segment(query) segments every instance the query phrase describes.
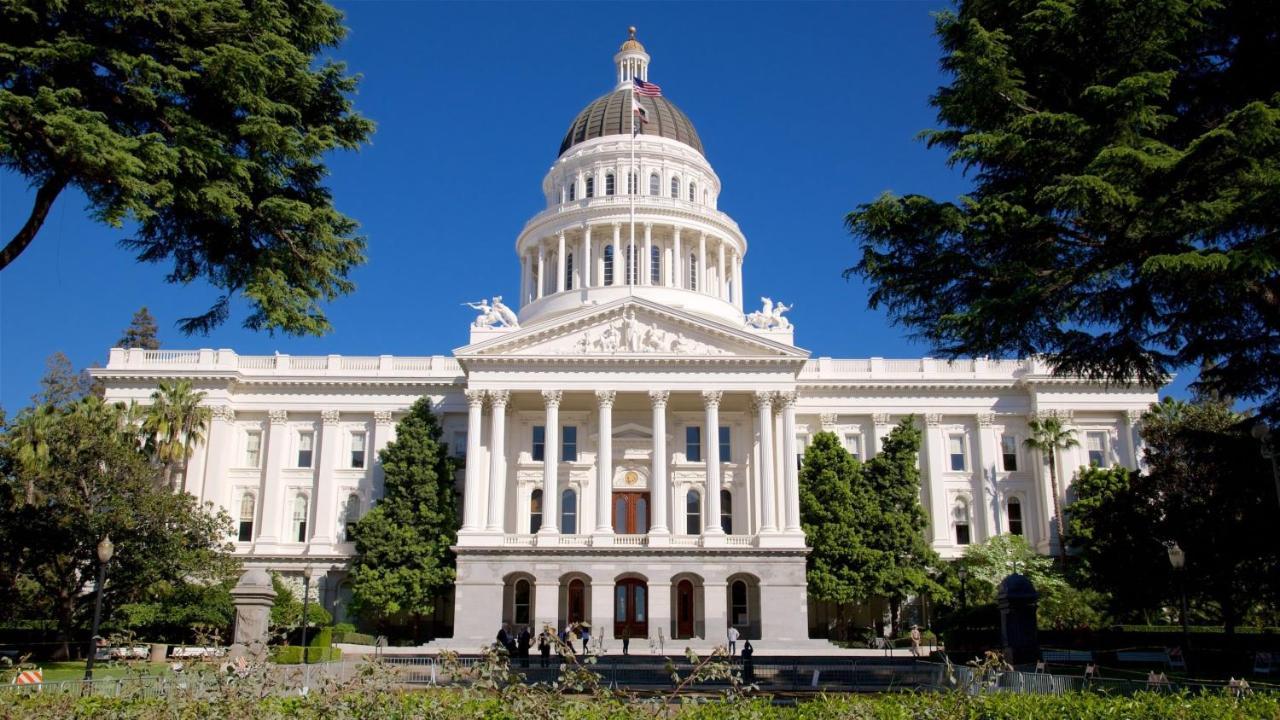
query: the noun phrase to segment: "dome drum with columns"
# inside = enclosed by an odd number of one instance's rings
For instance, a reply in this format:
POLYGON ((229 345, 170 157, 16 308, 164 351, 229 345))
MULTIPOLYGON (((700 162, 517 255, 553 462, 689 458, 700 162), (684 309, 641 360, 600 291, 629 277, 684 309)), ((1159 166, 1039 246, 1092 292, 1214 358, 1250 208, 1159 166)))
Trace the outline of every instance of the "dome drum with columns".
POLYGON ((431 646, 471 651, 492 640, 500 624, 558 627, 585 620, 614 652, 618 637, 675 639, 703 652, 723 642, 728 624, 750 639, 765 638, 771 653, 837 652, 821 638, 838 616, 867 626, 878 619, 879 605, 839 610, 807 598, 799 496, 800 458, 816 433, 831 432, 859 459, 874 457, 895 425, 909 417, 922 429, 920 501, 928 514, 927 538, 943 557, 960 557, 967 546, 1004 533, 1021 534, 1043 553, 1058 544, 1046 458, 1025 449, 1031 419, 1053 415, 1076 432, 1081 446, 1060 452, 1060 502, 1071 490, 1070 469, 1092 463, 1139 468, 1139 416, 1156 397, 1152 390, 1056 376, 1040 360, 817 358, 795 344, 786 304, 761 297, 749 306, 741 278, 747 243, 736 223, 716 207, 721 186, 690 123, 670 102, 644 103, 659 118, 634 139, 613 113, 628 109, 631 78, 648 78, 649 57, 633 33, 615 57, 616 88, 579 114, 542 186, 548 204, 516 237, 519 299, 474 301, 468 344, 445 356, 242 356, 230 350, 111 350, 107 367, 94 370, 108 401, 148 403, 157 380, 190 379, 213 411, 207 439, 194 446, 183 488, 230 513, 237 527, 230 541, 247 567, 279 572, 294 580, 311 572, 319 601, 345 620, 351 597, 346 570, 355 550, 345 530, 383 496, 379 451, 395 439, 396 422, 418 398, 427 397, 440 417, 447 449, 463 463, 455 480, 461 521, 453 599, 440 605, 431 646))

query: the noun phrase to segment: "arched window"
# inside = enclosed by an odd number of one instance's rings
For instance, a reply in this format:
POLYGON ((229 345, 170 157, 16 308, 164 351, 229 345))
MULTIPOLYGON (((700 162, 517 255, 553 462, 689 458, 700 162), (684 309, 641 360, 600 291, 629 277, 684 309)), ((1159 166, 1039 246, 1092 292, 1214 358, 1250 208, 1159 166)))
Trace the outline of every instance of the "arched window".
POLYGON ((534 489, 531 494, 530 501, 530 533, 538 533, 542 525, 543 501, 543 491, 540 489, 534 489))
POLYGON ((744 626, 749 625, 750 621, 748 599, 748 590, 747 583, 740 579, 734 581, 731 586, 731 611, 730 624, 737 626, 744 626))
POLYGON ((689 188, 688 197, 689 202, 694 202, 696 198, 696 183, 691 181, 689 184, 689 188))
POLYGON ((353 493, 348 495, 344 508, 342 532, 343 541, 350 542, 354 536, 353 528, 360 519, 360 499, 357 494, 353 493))
POLYGON ((732 496, 730 490, 720 490, 720 522, 722 530, 726 534, 732 534, 732 496))
POLYGON ((968 504, 962 499, 957 501, 953 509, 953 522, 955 530, 956 545, 967 545, 971 543, 970 528, 970 516, 968 504))
POLYGON ((574 266, 574 258, 573 253, 566 253, 566 258, 565 271, 566 275, 565 280, 565 290, 573 290, 574 266))
POLYGON ((529 581, 522 578, 517 580, 514 586, 513 599, 513 622, 518 625, 527 625, 530 621, 530 609, 531 589, 529 581))
POLYGON ((701 497, 697 490, 692 489, 688 491, 686 498, 686 533, 690 535, 700 535, 702 526, 701 519, 701 497))
POLYGON ((688 279, 689 289, 694 291, 698 290, 698 259, 696 253, 691 253, 689 259, 689 268, 688 279))
POLYGON ((571 535, 576 534, 576 518, 577 514, 576 503, 576 492, 572 489, 567 489, 562 492, 561 509, 561 518, 560 529, 561 533, 571 535))
POLYGON ((611 172, 605 174, 605 194, 608 196, 612 196, 616 194, 616 183, 614 174, 611 172))
POLYGON ((1021 503, 1018 497, 1010 497, 1007 501, 1007 513, 1009 529, 1010 534, 1019 536, 1023 535, 1023 520, 1021 503))
POLYGON ((614 250, 612 245, 606 245, 604 249, 603 259, 604 271, 604 280, 603 285, 610 286, 614 284, 614 250))
POLYGON ((242 497, 240 508, 238 533, 237 540, 240 542, 250 542, 253 538, 253 530, 255 514, 255 497, 253 493, 246 492, 242 497))
POLYGON ((590 198, 594 197, 594 176, 587 176, 585 180, 585 197, 590 198))
POLYGON ((678 177, 672 177, 670 184, 670 196, 674 199, 679 199, 680 182, 678 177))
POLYGON ((295 496, 293 511, 293 536, 296 542, 306 542, 307 538, 307 530, 308 498, 303 494, 299 494, 295 496))
POLYGON ((661 248, 655 245, 651 247, 650 258, 650 284, 657 285, 661 284, 661 248))
POLYGON ((576 181, 571 181, 568 185, 567 199, 570 203, 576 200, 576 181))
POLYGON ((649 186, 649 195, 656 196, 660 194, 660 176, 656 173, 652 173, 650 177, 649 186))

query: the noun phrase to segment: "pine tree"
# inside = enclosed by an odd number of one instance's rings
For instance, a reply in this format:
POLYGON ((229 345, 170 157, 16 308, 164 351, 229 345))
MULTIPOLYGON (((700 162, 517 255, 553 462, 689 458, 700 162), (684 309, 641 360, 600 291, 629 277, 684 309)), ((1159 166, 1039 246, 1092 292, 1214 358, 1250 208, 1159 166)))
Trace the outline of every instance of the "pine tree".
POLYGON ((117 347, 126 349, 135 348, 150 350, 160 349, 160 343, 157 336, 158 329, 155 319, 150 313, 147 307, 143 306, 133 315, 130 325, 124 332, 121 338, 117 343, 117 347))
POLYGON ((354 608, 362 617, 383 626, 406 622, 412 626, 415 640, 421 640, 421 622, 433 612, 455 577, 453 553, 448 549, 455 541, 458 524, 455 501, 453 463, 441 441, 441 428, 427 398, 416 401, 405 418, 398 423, 396 439, 378 454, 384 471, 384 498, 350 530, 357 550, 350 570, 354 608))
POLYGON ((34 405, 47 405, 56 410, 65 409, 90 393, 91 383, 87 373, 76 370, 66 355, 60 351, 49 356, 46 362, 46 373, 40 380, 41 391, 31 398, 34 405))

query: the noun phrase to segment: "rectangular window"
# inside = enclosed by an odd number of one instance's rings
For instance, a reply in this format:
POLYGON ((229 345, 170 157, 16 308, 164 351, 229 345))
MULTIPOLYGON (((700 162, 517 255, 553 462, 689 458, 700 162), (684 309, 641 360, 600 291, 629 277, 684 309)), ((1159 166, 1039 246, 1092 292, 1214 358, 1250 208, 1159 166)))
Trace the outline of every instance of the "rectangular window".
POLYGON ((855 459, 862 460, 861 445, 861 438, 860 434, 855 433, 845 434, 845 448, 855 459))
POLYGON ((297 461, 297 467, 302 468, 308 468, 312 466, 312 460, 314 436, 313 432, 308 431, 299 433, 299 439, 297 461))
POLYGON ((366 433, 362 431, 351 433, 351 452, 350 463, 352 468, 360 469, 365 467, 366 437, 366 433))
POLYGON ((450 450, 453 457, 465 460, 467 449, 467 435, 466 431, 454 431, 452 435, 453 439, 450 450))
POLYGON ((701 455, 701 428, 698 426, 688 426, 686 429, 686 461, 691 462, 699 462, 702 460, 701 455))
POLYGON ((731 462, 732 454, 730 427, 726 426, 719 426, 719 458, 721 462, 731 462))
POLYGON ((1010 472, 1017 470, 1017 440, 1015 436, 1006 434, 1001 436, 1001 440, 1003 469, 1010 472))
POLYGON ((577 437, 577 427, 567 425, 562 427, 562 443, 561 462, 575 462, 578 460, 577 437))
POLYGON ((249 430, 246 435, 245 458, 245 467, 255 468, 260 467, 262 431, 254 430, 249 430))
POLYGON ((1106 467, 1107 445, 1107 432, 1088 432, 1086 438, 1089 464, 1092 466, 1102 467, 1106 467))
POLYGON ((966 461, 963 435, 951 435, 949 438, 949 450, 950 470, 958 472, 964 471, 966 467, 966 461))
POLYGON ((532 430, 532 461, 543 461, 545 457, 545 426, 534 426, 532 430))

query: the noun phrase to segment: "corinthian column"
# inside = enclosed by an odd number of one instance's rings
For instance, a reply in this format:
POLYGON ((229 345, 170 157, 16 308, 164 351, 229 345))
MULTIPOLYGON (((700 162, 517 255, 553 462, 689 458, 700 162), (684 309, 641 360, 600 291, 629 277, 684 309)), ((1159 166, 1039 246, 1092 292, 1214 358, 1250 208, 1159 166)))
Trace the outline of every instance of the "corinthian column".
POLYGON ((465 465, 464 510, 463 531, 479 531, 483 526, 481 499, 481 479, 480 456, 483 405, 486 391, 475 389, 466 389, 465 394, 469 407, 468 418, 467 443, 465 465))
POLYGON ((613 470, 612 461, 612 411, 617 392, 610 390, 599 390, 595 392, 598 403, 598 423, 599 429, 597 457, 596 527, 595 534, 609 536, 613 534, 611 519, 612 487, 613 470))
POLYGON ((718 411, 723 391, 715 390, 704 390, 703 395, 705 411, 705 428, 703 440, 703 451, 705 459, 706 495, 704 505, 706 512, 704 519, 704 535, 723 535, 723 529, 720 524, 720 506, 721 472, 719 452, 719 429, 718 411))
POLYGON ((794 391, 779 394, 779 402, 782 408, 783 420, 784 486, 785 532, 801 532, 795 438, 796 431, 795 422, 795 407, 797 395, 794 391))
POLYGON ((666 442, 666 415, 669 392, 665 390, 651 390, 649 394, 652 407, 652 417, 653 449, 650 490, 652 510, 652 519, 649 531, 651 535, 669 535, 667 500, 670 494, 667 464, 668 458, 666 442))
POLYGON ((760 436, 760 460, 756 475, 757 485, 756 494, 761 504, 761 513, 762 519, 761 532, 776 532, 776 527, 774 503, 775 497, 775 487, 772 473, 774 465, 772 393, 766 392, 757 392, 754 397, 760 436))
POLYGON ((561 390, 543 390, 542 395, 545 407, 543 485, 543 520, 539 534, 550 535, 558 535, 558 471, 560 447, 558 411, 562 396, 561 390))
POLYGON ((504 471, 506 406, 509 400, 509 390, 494 390, 489 392, 491 408, 491 420, 488 507, 486 531, 503 533, 503 523, 505 512, 505 475, 504 471))

